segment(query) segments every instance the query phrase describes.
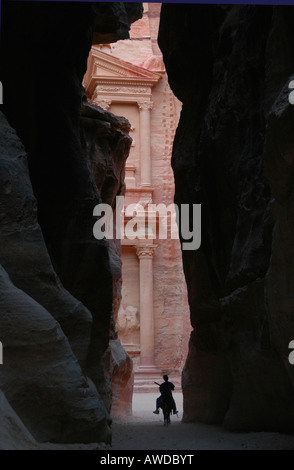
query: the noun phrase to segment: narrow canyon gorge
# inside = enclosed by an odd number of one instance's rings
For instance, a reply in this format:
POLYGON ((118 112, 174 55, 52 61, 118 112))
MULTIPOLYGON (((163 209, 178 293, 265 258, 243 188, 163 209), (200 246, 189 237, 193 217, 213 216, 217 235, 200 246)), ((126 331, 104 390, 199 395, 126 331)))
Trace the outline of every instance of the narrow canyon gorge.
MULTIPOLYGON (((130 413, 134 379, 132 360, 123 348, 115 326, 121 299, 122 269, 120 240, 98 240, 93 237, 93 208, 102 201, 116 210, 116 197, 125 195, 125 167, 132 143, 130 121, 89 102, 82 84, 92 44, 109 44, 128 39, 131 24, 143 17, 143 4, 122 2, 25 2, 3 1, 0 60, 3 95, 0 116, 0 339, 3 346, 3 362, 0 366, 0 448, 39 448, 47 442, 66 445, 98 443, 101 449, 112 444, 112 414, 118 406, 130 413)), ((174 171, 176 204, 202 204, 201 245, 198 250, 182 250, 192 329, 187 359, 182 374, 184 405, 183 421, 220 425, 233 432, 264 431, 294 433, 294 366, 289 361, 289 344, 294 338, 294 123, 294 107, 289 101, 289 82, 294 79, 294 6, 212 5, 174 4, 164 3, 161 8, 158 40, 171 89, 183 106, 173 145, 171 164, 174 171)))

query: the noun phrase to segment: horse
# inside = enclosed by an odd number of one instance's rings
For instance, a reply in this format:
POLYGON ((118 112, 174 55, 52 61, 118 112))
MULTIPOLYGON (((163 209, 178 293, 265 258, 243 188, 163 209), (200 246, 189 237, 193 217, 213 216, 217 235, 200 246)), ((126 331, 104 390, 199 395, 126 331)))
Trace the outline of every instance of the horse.
POLYGON ((172 403, 169 397, 163 395, 162 398, 162 402, 161 406, 164 418, 164 426, 169 426, 171 422, 170 420, 170 416, 172 411, 172 403))
MULTIPOLYGON (((169 426, 171 422, 170 420, 170 416, 173 408, 173 399, 171 394, 167 393, 162 393, 161 391, 161 397, 160 404, 156 405, 161 408, 163 413, 164 419, 164 426, 169 426)), ((155 382, 154 383, 160 387, 160 383, 155 382)))

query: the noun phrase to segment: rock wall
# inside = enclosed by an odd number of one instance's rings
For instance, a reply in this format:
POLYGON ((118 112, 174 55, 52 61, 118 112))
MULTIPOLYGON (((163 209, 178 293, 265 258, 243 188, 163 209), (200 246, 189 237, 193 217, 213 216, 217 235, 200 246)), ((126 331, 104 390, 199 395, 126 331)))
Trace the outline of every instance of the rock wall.
MULTIPOLYGON (((130 145, 128 122, 87 104, 83 99, 81 84, 92 42, 103 43, 128 37, 129 24, 142 15, 141 5, 124 3, 41 3, 2 2, 1 72, 4 94, 3 112, 0 116, 0 212, 1 216, 0 281, 1 340, 4 346, 4 364, 0 367, 1 411, 16 422, 24 446, 35 445, 35 441, 72 442, 110 441, 111 386, 128 414, 132 384, 131 362, 122 349, 113 327, 119 304, 121 284, 120 246, 93 239, 93 207, 101 201, 113 203, 116 194, 123 194, 124 164, 130 145)), ((182 253, 194 331, 190 337, 189 354, 183 374, 184 419, 226 424, 227 429, 242 431, 264 430, 293 431, 294 415, 294 370, 288 361, 288 343, 294 338, 293 291, 293 109, 288 100, 288 83, 293 78, 294 54, 293 7, 216 6, 163 4, 159 37, 172 90, 184 104, 174 145, 172 162, 176 185, 175 203, 202 203, 202 245, 198 251, 182 253)))
POLYGON ((188 290, 193 330, 190 340, 189 353, 183 374, 184 406, 184 420, 223 423, 229 430, 246 431, 262 430, 289 431, 294 430, 294 367, 288 363, 289 343, 294 337, 293 295, 294 289, 293 250, 293 124, 294 108, 288 101, 288 87, 294 67, 294 8, 277 6, 162 5, 159 44, 163 53, 171 88, 184 105, 174 143, 172 162, 176 185, 175 203, 202 203, 202 241, 200 249, 193 252, 183 250, 183 261, 188 290))
MULTIPOLYGON (((109 357, 109 342, 120 293, 120 270, 119 247, 93 239, 93 207, 100 202, 113 202, 116 194, 123 193, 124 163, 130 146, 129 123, 84 103, 81 82, 86 69, 87 57, 93 40, 102 43, 128 37, 129 24, 142 15, 142 5, 123 3, 67 3, 5 2, 2 6, 1 77, 4 91, 4 103, 0 121, 1 209, 0 249, 1 277, 1 338, 4 348, 4 363, 0 368, 0 387, 11 405, 36 440, 58 442, 110 442, 109 414, 111 406, 111 373, 105 374, 105 356, 109 357)), ((132 384, 131 365, 118 345, 115 351, 116 375, 121 367, 129 388, 132 384)))
MULTIPOLYGON (((129 134, 131 124, 123 117, 119 117, 96 106, 88 103, 84 94, 81 114, 82 118, 81 125, 83 137, 82 142, 89 165, 92 169, 95 183, 103 203, 109 204, 113 209, 115 229, 116 205, 115 196, 123 196, 125 192, 125 163, 128 156, 132 140, 129 134)), ((94 348, 93 360, 93 365, 87 369, 91 377, 96 377, 96 385, 100 392, 107 409, 112 411, 112 416, 123 416, 130 415, 132 410, 133 376, 132 360, 125 352, 120 342, 115 326, 121 299, 122 275, 121 249, 120 240, 113 239, 108 241, 106 245, 112 282, 110 321, 105 332, 105 325, 97 330, 97 335, 93 340, 94 347, 98 342, 101 335, 108 333, 109 343, 101 358, 101 378, 97 372, 97 356, 94 348)), ((107 273, 101 271, 102 278, 107 273)))

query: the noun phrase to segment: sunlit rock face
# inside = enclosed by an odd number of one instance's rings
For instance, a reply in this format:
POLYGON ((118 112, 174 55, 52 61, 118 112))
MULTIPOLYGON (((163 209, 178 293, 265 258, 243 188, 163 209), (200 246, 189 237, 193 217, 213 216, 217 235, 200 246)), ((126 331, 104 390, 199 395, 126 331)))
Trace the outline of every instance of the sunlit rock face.
POLYGON ((184 105, 174 144, 172 162, 175 175, 177 203, 200 203, 202 207, 202 242, 199 250, 182 252, 193 326, 188 357, 183 374, 184 404, 184 421, 196 420, 212 423, 224 423, 228 429, 240 431, 267 430, 294 430, 294 367, 288 363, 289 343, 294 337, 293 293, 294 289, 293 250, 293 107, 289 102, 289 84, 294 67, 293 7, 169 5, 165 3, 162 8, 159 44, 162 49, 171 88, 184 105))
MULTIPOLYGON (((112 203, 116 195, 123 191, 124 165, 131 141, 128 122, 90 108, 83 102, 82 81, 92 40, 100 42, 114 41, 128 37, 129 24, 142 16, 141 4, 37 3, 6 2, 2 9, 1 80, 5 93, 3 110, 7 119, 1 114, 0 154, 1 166, 1 231, 0 261, 3 267, 1 274, 1 340, 4 346, 4 362, 0 370, 0 386, 10 404, 36 440, 58 442, 110 442, 109 414, 111 406, 111 374, 105 377, 104 367, 108 357, 114 307, 112 299, 119 296, 120 270, 118 246, 110 246, 107 242, 95 240, 93 236, 93 207, 103 201, 112 203)), ((120 367, 132 382, 131 364, 116 345, 113 369, 118 375, 120 367)))

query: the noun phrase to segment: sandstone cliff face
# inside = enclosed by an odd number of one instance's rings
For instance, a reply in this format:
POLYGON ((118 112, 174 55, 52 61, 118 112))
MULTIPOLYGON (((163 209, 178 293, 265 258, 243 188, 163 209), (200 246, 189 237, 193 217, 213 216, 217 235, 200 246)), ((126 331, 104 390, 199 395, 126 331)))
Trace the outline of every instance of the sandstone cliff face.
MULTIPOLYGON (((16 423, 24 447, 35 446, 36 441, 73 442, 110 441, 109 414, 111 406, 111 387, 128 413, 132 386, 131 362, 123 351, 113 327, 120 299, 120 246, 93 239, 93 207, 100 201, 114 203, 115 195, 124 193, 124 164, 130 144, 127 122, 82 102, 81 83, 92 41, 107 42, 126 37, 130 22, 141 16, 141 6, 127 3, 67 4, 5 2, 2 8, 1 74, 4 91, 4 113, 0 117, 0 264, 0 338, 4 346, 4 364, 0 366, 1 409, 3 419, 16 423)), ((292 77, 294 56, 293 8, 276 7, 164 5, 161 21, 160 44, 163 51, 171 86, 184 106, 175 141, 172 161, 176 180, 176 203, 202 203, 202 246, 197 252, 183 252, 183 258, 194 330, 190 340, 190 350, 183 376, 185 419, 221 423, 234 430, 293 430, 294 406, 293 396, 294 372, 288 361, 288 343, 294 338, 293 295, 293 107, 289 106, 287 86, 292 77)))
MULTIPOLYGON (((131 141, 128 122, 83 104, 81 83, 93 37, 96 42, 113 41, 127 37, 130 23, 142 15, 142 5, 111 3, 103 4, 66 4, 5 2, 2 10, 1 79, 4 91, 4 102, 0 125, 1 207, 0 251, 1 275, 1 340, 4 346, 4 363, 0 369, 0 386, 9 402, 34 437, 39 441, 66 442, 110 442, 109 414, 111 406, 111 390, 112 374, 104 371, 106 359, 112 360, 109 338, 116 339, 112 328, 120 294, 120 271, 119 246, 110 246, 107 242, 95 240, 93 236, 93 207, 100 202, 114 203, 116 194, 123 194, 124 165, 131 141)), ((115 351, 116 375, 122 370, 129 391, 132 385, 131 364, 118 343, 115 351)))
MULTIPOLYGON (((109 261, 109 268, 112 280, 112 306, 109 324, 98 329, 96 337, 91 341, 94 343, 93 362, 89 361, 87 369, 91 377, 95 377, 95 383, 102 396, 108 410, 112 409, 112 416, 131 415, 132 403, 133 381, 132 359, 125 352, 119 340, 115 326, 121 299, 122 271, 120 239, 112 239, 106 244, 109 261), (97 371, 97 357, 95 349, 95 345, 99 344, 100 337, 108 332, 109 344, 102 357, 102 378, 97 371)), ((82 141, 89 165, 92 170, 96 186, 101 197, 101 201, 108 204, 113 208, 114 226, 115 231, 116 203, 115 197, 125 195, 125 163, 128 156, 132 140, 129 134, 131 124, 123 117, 119 117, 87 102, 84 95, 82 107, 82 127, 83 137, 82 141)), ((106 274, 102 270, 102 276, 106 274)))
POLYGON ((163 53, 171 87, 184 106, 174 143, 172 162, 175 175, 177 203, 202 203, 202 242, 200 250, 183 252, 184 269, 187 282, 193 332, 191 336, 189 354, 183 374, 184 406, 184 419, 224 424, 230 430, 294 430, 294 367, 288 363, 289 343, 294 337, 293 293, 294 289, 293 252, 293 108, 288 101, 288 87, 294 67, 293 7, 170 5, 164 4, 162 8, 159 43, 163 53))

